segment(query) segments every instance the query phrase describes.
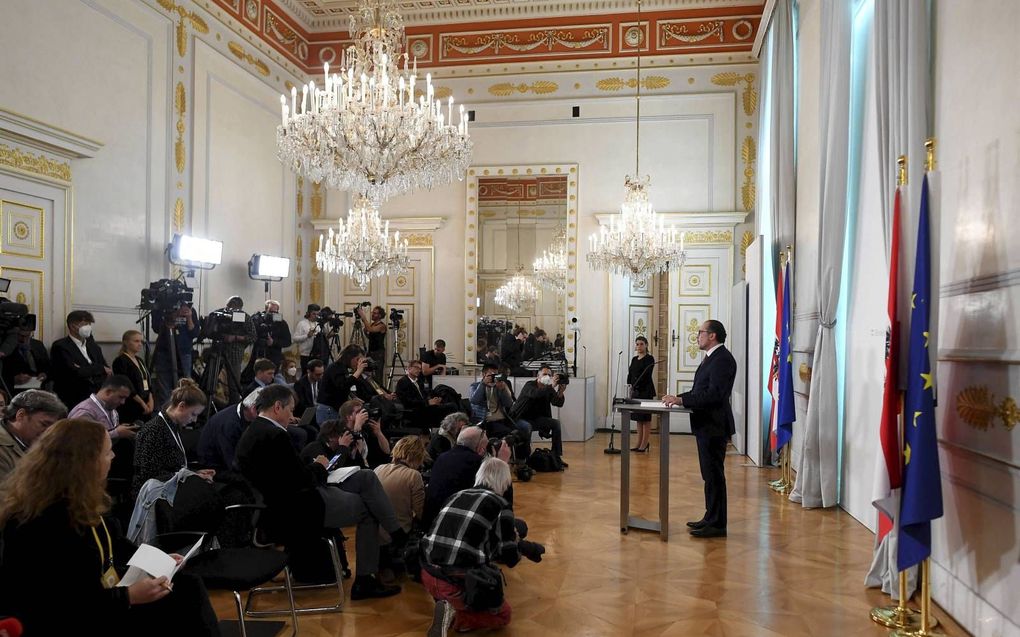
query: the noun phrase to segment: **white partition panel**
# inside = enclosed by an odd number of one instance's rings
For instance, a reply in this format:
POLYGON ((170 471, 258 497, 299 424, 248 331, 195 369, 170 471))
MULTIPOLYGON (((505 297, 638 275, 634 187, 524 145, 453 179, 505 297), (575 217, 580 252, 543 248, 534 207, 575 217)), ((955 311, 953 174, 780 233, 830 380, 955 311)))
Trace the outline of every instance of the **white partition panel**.
POLYGON ((747 300, 747 323, 748 327, 747 352, 747 416, 746 425, 747 437, 746 454, 753 463, 760 466, 764 465, 767 451, 763 444, 766 422, 762 417, 763 383, 763 368, 762 339, 764 332, 762 324, 762 255, 763 237, 759 235, 746 251, 746 261, 748 289, 747 300))
POLYGON ((744 281, 738 281, 731 290, 731 324, 728 328, 727 344, 737 362, 737 375, 732 389, 731 402, 736 432, 731 442, 739 453, 747 453, 747 364, 748 343, 747 296, 748 284, 744 281))

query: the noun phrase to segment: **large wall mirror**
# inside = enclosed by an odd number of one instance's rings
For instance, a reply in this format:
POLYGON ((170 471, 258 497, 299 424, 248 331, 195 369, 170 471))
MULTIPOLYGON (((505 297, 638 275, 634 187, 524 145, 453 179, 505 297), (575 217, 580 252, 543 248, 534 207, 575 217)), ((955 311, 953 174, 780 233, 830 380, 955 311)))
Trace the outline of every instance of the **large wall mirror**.
POLYGON ((562 337, 562 354, 572 363, 574 334, 571 330, 576 307, 577 166, 573 164, 475 167, 468 170, 466 246, 466 277, 467 303, 465 341, 465 362, 481 362, 488 348, 497 347, 500 336, 514 325, 524 326, 530 333, 539 327, 547 333, 549 343, 554 346, 557 335, 562 337), (536 270, 536 260, 558 254, 565 256, 562 274, 541 276, 536 270), (533 290, 518 301, 512 293, 509 301, 501 292, 515 277, 533 290))

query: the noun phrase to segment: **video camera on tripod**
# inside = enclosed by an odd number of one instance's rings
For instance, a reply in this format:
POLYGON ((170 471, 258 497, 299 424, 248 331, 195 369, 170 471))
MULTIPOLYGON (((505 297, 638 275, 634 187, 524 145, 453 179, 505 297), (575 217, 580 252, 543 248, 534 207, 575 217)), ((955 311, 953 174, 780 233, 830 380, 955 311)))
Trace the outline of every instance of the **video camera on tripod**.
POLYGON ((142 289, 140 293, 140 301, 137 309, 148 311, 159 313, 172 312, 179 310, 182 306, 193 302, 193 290, 184 281, 177 279, 160 279, 149 284, 148 288, 142 289))
POLYGON ((390 325, 390 329, 396 330, 400 329, 401 323, 404 319, 403 317, 405 310, 391 308, 389 316, 390 325))
POLYGON ((248 317, 247 313, 240 311, 233 311, 225 309, 219 309, 208 314, 203 325, 202 338, 211 340, 215 342, 222 342, 226 336, 246 336, 247 332, 245 324, 248 317))
POLYGON ((28 313, 28 307, 24 304, 11 302, 0 296, 0 353, 6 356, 12 353, 17 346, 18 333, 23 330, 36 331, 36 315, 28 313))
POLYGON ((342 317, 350 317, 354 314, 347 312, 337 313, 327 306, 321 309, 317 321, 320 328, 324 331, 335 331, 340 329, 344 324, 342 317))

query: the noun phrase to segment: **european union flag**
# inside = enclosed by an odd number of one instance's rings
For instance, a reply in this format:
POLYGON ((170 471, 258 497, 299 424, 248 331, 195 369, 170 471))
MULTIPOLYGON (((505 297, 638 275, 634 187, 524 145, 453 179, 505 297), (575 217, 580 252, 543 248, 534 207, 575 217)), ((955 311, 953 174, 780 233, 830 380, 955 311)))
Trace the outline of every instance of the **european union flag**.
POLYGON ((791 441, 792 435, 792 425, 796 418, 793 387, 792 364, 792 352, 791 307, 790 270, 791 266, 788 262, 785 268, 784 281, 784 293, 781 311, 782 315, 780 343, 778 382, 779 386, 778 396, 777 433, 776 450, 780 449, 791 441))
POLYGON ((931 555, 931 520, 943 516, 943 506, 935 421, 933 376, 930 368, 929 343, 929 325, 931 301, 930 275, 929 195, 928 180, 926 175, 922 185, 917 241, 915 272, 911 305, 908 375, 904 414, 904 454, 897 567, 902 571, 921 562, 931 555))

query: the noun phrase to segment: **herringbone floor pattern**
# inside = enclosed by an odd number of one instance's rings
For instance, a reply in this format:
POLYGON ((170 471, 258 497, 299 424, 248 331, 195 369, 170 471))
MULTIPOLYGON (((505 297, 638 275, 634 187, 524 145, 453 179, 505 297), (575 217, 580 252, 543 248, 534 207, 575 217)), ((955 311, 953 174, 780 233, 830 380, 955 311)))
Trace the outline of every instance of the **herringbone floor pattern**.
MULTIPOLYGON (((837 635, 844 637, 881 637, 889 632, 869 621, 869 608, 891 602, 877 591, 864 589, 862 583, 871 558, 872 534, 843 510, 805 510, 768 490, 766 484, 776 472, 744 466, 746 458, 728 455, 729 537, 699 541, 687 535, 683 521, 702 516, 703 498, 694 440, 686 435, 671 437, 671 541, 663 544, 656 534, 634 531, 624 536, 619 530, 619 457, 602 454, 608 438, 601 434, 586 443, 565 443, 569 469, 561 474, 538 474, 530 483, 515 483, 515 510, 530 524, 530 537, 548 547, 540 564, 525 561, 507 572, 506 592, 513 609, 513 622, 500 633, 516 637, 659 636, 703 635, 715 637, 837 635)), ((386 637, 423 636, 431 621, 433 602, 420 586, 405 580, 403 593, 391 599, 350 602, 342 614, 301 617, 299 635, 311 637, 331 635, 386 637)), ((657 512, 657 453, 632 457, 632 512, 654 518, 657 512)), ((235 617, 230 594, 212 593, 220 618, 235 617)), ((966 635, 964 631, 937 611, 946 635, 966 635)))

